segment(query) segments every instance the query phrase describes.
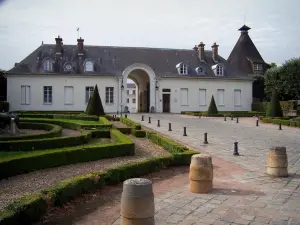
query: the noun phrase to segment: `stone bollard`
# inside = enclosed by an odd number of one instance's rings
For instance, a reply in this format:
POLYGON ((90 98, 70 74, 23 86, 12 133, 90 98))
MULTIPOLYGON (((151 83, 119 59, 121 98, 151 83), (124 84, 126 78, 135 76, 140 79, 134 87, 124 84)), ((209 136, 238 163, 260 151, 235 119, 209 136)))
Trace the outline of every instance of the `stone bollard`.
POLYGON ((236 123, 239 123, 239 118, 237 116, 236 121, 236 123))
POLYGON ((267 174, 278 177, 287 177, 288 175, 288 161, 285 147, 275 147, 270 149, 269 148, 267 163, 267 174))
POLYGON ((172 131, 171 124, 172 123, 169 123, 169 127, 168 131, 172 131))
POLYGON ((207 133, 204 133, 204 139, 203 144, 208 144, 207 135, 207 133))
POLYGON ((123 186, 123 190, 121 198, 121 207, 122 225, 154 225, 155 223, 154 216, 155 212, 154 197, 152 183, 150 180, 142 178, 135 178, 124 181, 123 186))
POLYGON ((157 123, 157 127, 160 127, 160 120, 158 120, 157 123))
POLYGON ((150 125, 151 121, 151 117, 150 116, 148 122, 150 125))
POLYGON ((13 118, 11 118, 11 122, 10 127, 11 130, 9 131, 13 134, 16 134, 16 126, 15 119, 13 118))
POLYGON ((233 155, 238 156, 239 156, 238 147, 238 142, 234 142, 234 150, 233 155))
POLYGON ((224 121, 226 121, 226 116, 224 114, 224 121))
POLYGON ((257 117, 256 124, 257 128, 259 125, 259 119, 257 117))
POLYGON ((144 115, 142 115, 141 121, 144 121, 144 115))
POLYGON ((190 186, 190 191, 194 193, 207 193, 211 191, 213 186, 213 169, 212 160, 211 156, 210 156, 206 154, 197 154, 192 156, 191 161, 189 174, 190 186))
POLYGON ((125 118, 127 118, 127 114, 125 114, 125 118))
POLYGON ((280 122, 279 125, 279 130, 282 130, 282 126, 280 122))
POLYGON ((231 115, 231 120, 233 120, 233 115, 231 115))
POLYGON ((186 129, 186 127, 184 127, 183 136, 187 136, 186 129))

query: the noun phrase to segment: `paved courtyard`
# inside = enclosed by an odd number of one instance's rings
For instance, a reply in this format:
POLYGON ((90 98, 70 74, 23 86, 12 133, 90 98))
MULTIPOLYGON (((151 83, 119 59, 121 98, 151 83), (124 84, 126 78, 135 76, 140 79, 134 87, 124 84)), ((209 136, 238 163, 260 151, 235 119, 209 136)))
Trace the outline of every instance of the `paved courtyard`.
MULTIPOLYGON (((230 164, 238 166, 243 172, 237 173, 233 170, 229 171, 227 176, 214 178, 215 188, 211 194, 191 194, 188 189, 188 184, 164 194, 156 197, 156 212, 155 219, 157 224, 214 224, 218 225, 233 224, 249 224, 253 225, 268 224, 300 224, 300 129, 285 127, 280 132, 277 125, 265 124, 255 125, 255 118, 240 118, 239 123, 229 118, 225 122, 223 118, 200 118, 175 114, 143 114, 146 120, 141 122, 141 114, 127 114, 129 118, 161 133, 201 151, 212 155, 215 168, 227 170, 226 163, 218 163, 223 160, 230 164), (287 148, 290 176, 286 178, 272 178, 265 174, 268 148, 273 146, 283 146, 287 148), (233 148, 236 141, 238 142, 240 156, 233 156, 233 148), (204 132, 208 133, 208 145, 203 144, 204 132), (187 127, 187 136, 183 136, 183 126, 187 127), (172 131, 168 131, 168 123, 172 123, 172 131), (157 120, 160 120, 160 127, 157 127, 157 120), (147 122, 150 115, 152 124, 147 122)), ((114 224, 120 224, 119 218, 114 224)))

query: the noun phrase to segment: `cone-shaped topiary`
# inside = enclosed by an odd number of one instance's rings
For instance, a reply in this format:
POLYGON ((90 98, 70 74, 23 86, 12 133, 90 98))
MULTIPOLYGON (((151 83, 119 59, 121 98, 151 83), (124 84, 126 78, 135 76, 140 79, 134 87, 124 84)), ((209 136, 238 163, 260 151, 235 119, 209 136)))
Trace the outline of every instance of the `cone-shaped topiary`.
POLYGON ((97 84, 94 89, 92 97, 89 100, 86 110, 86 114, 89 115, 98 115, 96 116, 105 115, 104 110, 101 99, 99 94, 97 84))
POLYGON ((267 108, 266 116, 269 117, 282 117, 283 115, 282 109, 279 101, 278 95, 276 91, 277 90, 273 90, 271 100, 267 108))
POLYGON ((208 115, 218 114, 218 111, 214 98, 213 94, 211 100, 208 110, 208 115))

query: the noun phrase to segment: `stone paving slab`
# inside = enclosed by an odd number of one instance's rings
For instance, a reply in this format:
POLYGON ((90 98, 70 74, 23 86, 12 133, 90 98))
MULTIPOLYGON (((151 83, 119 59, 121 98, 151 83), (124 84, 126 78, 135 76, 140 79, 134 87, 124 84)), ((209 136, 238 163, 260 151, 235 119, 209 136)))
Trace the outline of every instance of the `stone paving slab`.
MULTIPOLYGON (((275 125, 263 124, 255 128, 255 118, 240 118, 238 124, 228 118, 226 122, 221 118, 198 118, 181 115, 159 114, 145 114, 145 121, 141 124, 201 151, 205 152, 223 159, 228 162, 236 164, 245 169, 244 173, 233 174, 225 180, 218 180, 222 182, 232 183, 232 189, 214 188, 211 194, 196 194, 190 193, 188 185, 160 196, 155 196, 156 207, 155 221, 157 225, 180 224, 184 225, 211 224, 217 225, 238 224, 254 225, 267 224, 300 224, 300 129, 283 127, 283 131, 279 131, 275 125), (283 146, 287 148, 290 176, 286 178, 272 178, 265 173, 267 152, 271 146, 283 146), (239 141, 239 149, 241 156, 232 156, 234 141, 239 141), (208 145, 202 144, 204 131, 208 133, 208 145), (187 137, 183 137, 183 126, 187 127, 187 137), (171 122, 173 131, 168 132, 168 122, 171 122), (152 123, 148 124, 148 116, 152 117, 152 123), (248 187, 247 191, 241 190, 241 186, 248 187), (161 127, 155 126, 159 118, 161 127)), ((131 114, 127 116, 137 122, 140 122, 141 114, 131 114)), ((121 217, 114 224, 121 224, 121 217)))

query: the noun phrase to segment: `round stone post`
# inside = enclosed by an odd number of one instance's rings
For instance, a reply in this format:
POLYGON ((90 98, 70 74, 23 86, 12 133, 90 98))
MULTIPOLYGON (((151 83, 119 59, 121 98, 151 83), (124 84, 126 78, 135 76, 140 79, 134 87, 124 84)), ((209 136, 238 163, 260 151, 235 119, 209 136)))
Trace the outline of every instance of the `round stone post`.
POLYGON ((204 140, 203 144, 208 144, 207 135, 207 133, 204 133, 204 140))
POLYGON ((259 119, 257 117, 256 124, 257 128, 259 125, 259 119))
POLYGON ((171 124, 172 123, 169 123, 169 127, 168 131, 172 131, 171 124))
POLYGON ((151 117, 150 116, 148 122, 150 125, 151 121, 151 117))
POLYGON ((16 127, 15 120, 16 119, 12 118, 11 119, 10 127, 11 131, 12 134, 16 134, 16 127))
POLYGON ((157 123, 157 127, 160 127, 160 120, 158 120, 157 123))
POLYGON ((194 193, 207 193, 211 191, 213 186, 213 169, 212 160, 211 156, 210 156, 206 154, 197 154, 192 156, 190 167, 189 175, 190 185, 190 191, 194 193))
POLYGON ((124 181, 123 186, 123 190, 121 200, 121 207, 122 225, 155 225, 154 216, 155 210, 153 189, 152 187, 152 183, 150 180, 142 178, 135 178, 124 181))
POLYGON ((127 118, 127 114, 125 114, 125 118, 127 118))
POLYGON ((224 121, 226 121, 226 115, 224 115, 224 121))
POLYGON ((184 127, 183 136, 187 136, 186 129, 186 127, 184 127))
POLYGON ((236 121, 236 123, 239 123, 239 118, 237 116, 236 121))
POLYGON ((269 148, 267 163, 267 174, 278 177, 287 177, 288 175, 288 159, 285 147, 275 147, 270 149, 269 148))
POLYGON ((144 115, 142 115, 141 121, 144 121, 144 115))

